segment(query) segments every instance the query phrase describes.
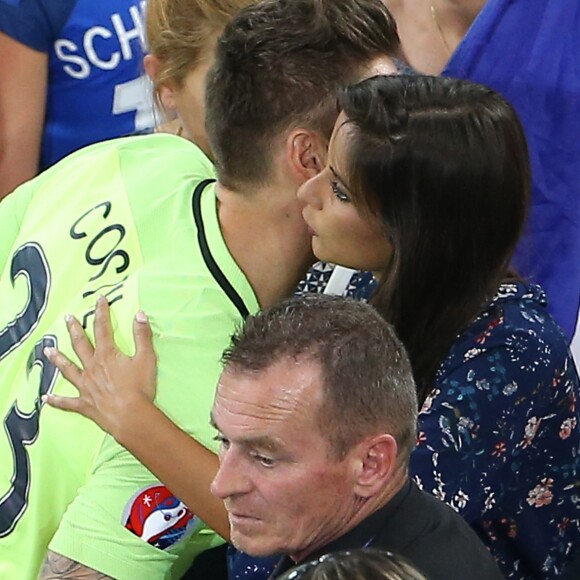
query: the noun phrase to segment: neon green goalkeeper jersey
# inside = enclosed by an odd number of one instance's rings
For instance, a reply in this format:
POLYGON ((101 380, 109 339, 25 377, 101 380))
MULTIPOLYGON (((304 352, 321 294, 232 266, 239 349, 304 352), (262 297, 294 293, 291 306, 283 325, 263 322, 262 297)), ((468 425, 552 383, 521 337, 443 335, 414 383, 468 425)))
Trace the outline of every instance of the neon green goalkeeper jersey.
POLYGON ((65 314, 73 313, 91 332, 96 298, 104 294, 110 303, 117 342, 126 353, 133 352, 132 323, 136 311, 143 308, 151 321, 159 363, 157 404, 172 420, 206 446, 216 450, 208 420, 220 368, 220 357, 233 331, 247 313, 259 309, 253 290, 229 253, 221 234, 217 213, 213 166, 197 147, 185 140, 169 135, 149 135, 105 142, 79 151, 16 190, 0 204, 0 418, 5 426, 0 432, 0 577, 4 580, 35 579, 48 549, 119 580, 178 578, 198 552, 223 542, 126 451, 87 419, 41 405, 40 396, 47 392, 75 396, 75 390, 44 357, 43 347, 56 346, 75 361, 64 322, 65 314))

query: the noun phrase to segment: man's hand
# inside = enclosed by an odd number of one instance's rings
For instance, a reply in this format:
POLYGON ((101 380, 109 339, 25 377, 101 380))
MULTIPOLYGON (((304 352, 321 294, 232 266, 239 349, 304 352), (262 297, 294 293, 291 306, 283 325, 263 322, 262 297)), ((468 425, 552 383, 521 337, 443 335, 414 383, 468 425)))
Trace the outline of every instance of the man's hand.
POLYGON ((61 579, 78 580, 113 580, 112 578, 58 554, 49 551, 46 558, 39 576, 39 580, 57 580, 61 579))
POLYGON ((66 319, 73 349, 81 361, 82 370, 59 351, 53 348, 44 349, 46 356, 79 391, 79 397, 66 397, 50 394, 43 397, 44 401, 54 407, 68 411, 74 411, 94 421, 103 429, 116 438, 127 416, 135 412, 135 404, 140 403, 151 403, 155 397, 156 387, 156 359, 152 343, 152 333, 146 315, 141 311, 136 314, 133 328, 136 350, 134 357, 129 357, 120 352, 114 341, 108 303, 104 297, 100 297, 97 303, 94 324, 95 346, 93 347, 79 322, 73 316, 66 319))

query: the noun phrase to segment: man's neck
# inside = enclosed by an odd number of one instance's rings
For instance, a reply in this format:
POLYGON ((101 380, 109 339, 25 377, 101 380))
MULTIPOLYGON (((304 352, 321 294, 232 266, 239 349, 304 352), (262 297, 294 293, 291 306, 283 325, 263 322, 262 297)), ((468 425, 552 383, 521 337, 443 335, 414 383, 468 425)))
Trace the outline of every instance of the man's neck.
POLYGON ((405 485, 408 481, 408 469, 407 465, 402 465, 398 467, 380 493, 373 497, 364 499, 360 498, 357 506, 339 531, 322 543, 313 545, 298 553, 288 555, 295 563, 302 563, 312 556, 317 554, 326 547, 353 530, 373 514, 388 504, 405 485))
POLYGON ((295 289, 314 260, 311 250, 311 242, 300 212, 300 204, 292 190, 284 192, 274 188, 263 188, 258 191, 246 192, 232 192, 218 183, 217 188, 219 221, 224 239, 232 256, 253 288, 261 308, 269 307, 290 295, 295 289))

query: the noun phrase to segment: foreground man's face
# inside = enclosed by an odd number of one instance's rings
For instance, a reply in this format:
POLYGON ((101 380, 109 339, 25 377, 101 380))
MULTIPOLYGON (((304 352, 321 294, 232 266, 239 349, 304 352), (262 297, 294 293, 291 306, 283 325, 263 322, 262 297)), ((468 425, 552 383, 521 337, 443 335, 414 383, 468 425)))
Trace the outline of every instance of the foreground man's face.
POLYGON ((220 469, 212 485, 212 493, 224 500, 229 514, 232 544, 250 555, 261 556, 283 553, 289 554, 299 560, 340 535, 356 501, 353 491, 353 477, 349 455, 341 462, 332 456, 323 433, 324 426, 317 425, 317 412, 322 401, 318 364, 306 359, 284 358, 266 370, 254 373, 225 370, 219 382, 212 416, 221 438, 220 469))

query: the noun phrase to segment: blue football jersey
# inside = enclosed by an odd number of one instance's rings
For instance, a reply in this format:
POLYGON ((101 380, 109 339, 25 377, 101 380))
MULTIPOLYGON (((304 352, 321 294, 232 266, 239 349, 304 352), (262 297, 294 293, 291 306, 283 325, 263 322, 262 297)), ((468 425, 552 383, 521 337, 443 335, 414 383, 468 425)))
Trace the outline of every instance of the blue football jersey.
POLYGON ((46 112, 41 154, 41 169, 45 168, 71 152, 91 143, 150 129, 154 124, 152 91, 142 68, 145 1, 130 0, 0 0, 0 31, 31 48, 48 54, 49 61, 46 112))

